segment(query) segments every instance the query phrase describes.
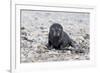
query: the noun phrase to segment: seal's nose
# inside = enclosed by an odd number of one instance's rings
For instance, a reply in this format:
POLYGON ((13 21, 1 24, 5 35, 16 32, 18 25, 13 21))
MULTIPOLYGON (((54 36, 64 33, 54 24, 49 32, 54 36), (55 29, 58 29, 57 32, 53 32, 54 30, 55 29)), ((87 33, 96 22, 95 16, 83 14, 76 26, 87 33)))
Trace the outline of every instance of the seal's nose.
POLYGON ((53 36, 56 36, 56 32, 53 32, 53 36))
POLYGON ((60 36, 60 34, 61 33, 57 32, 57 36, 60 36))

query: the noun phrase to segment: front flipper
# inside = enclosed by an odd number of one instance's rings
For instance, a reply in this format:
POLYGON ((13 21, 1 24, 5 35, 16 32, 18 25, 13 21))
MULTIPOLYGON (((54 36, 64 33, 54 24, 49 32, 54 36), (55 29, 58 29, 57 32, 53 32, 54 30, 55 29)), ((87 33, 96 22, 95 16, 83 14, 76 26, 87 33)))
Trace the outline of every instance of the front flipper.
POLYGON ((53 49, 53 47, 50 41, 49 40, 47 45, 46 45, 49 50, 53 49))

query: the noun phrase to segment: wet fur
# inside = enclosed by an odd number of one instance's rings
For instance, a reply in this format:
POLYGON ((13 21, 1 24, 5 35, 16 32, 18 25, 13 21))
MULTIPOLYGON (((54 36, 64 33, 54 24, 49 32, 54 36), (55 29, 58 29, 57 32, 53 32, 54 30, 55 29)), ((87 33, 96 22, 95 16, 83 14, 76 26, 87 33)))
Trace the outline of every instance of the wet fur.
POLYGON ((53 23, 55 24, 51 25, 48 38, 48 48, 50 49, 54 48, 60 50, 66 48, 64 47, 73 46, 74 47, 73 43, 72 42, 72 38, 71 40, 67 33, 63 31, 63 27, 59 24, 57 23, 53 23))

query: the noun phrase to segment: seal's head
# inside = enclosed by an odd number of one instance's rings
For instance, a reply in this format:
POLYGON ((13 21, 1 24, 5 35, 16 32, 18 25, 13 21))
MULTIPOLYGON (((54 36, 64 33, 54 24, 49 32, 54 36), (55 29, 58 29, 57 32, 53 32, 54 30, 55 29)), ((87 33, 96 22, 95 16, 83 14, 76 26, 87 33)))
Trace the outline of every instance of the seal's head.
POLYGON ((51 25, 50 30, 50 32, 54 38, 55 36, 56 38, 61 36, 62 35, 63 27, 58 23, 53 23, 55 24, 51 25))

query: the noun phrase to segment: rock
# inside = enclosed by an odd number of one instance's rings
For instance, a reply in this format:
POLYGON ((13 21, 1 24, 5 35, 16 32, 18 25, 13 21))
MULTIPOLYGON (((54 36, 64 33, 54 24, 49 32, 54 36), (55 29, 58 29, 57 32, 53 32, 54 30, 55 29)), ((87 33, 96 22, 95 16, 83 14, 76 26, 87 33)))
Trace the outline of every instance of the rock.
POLYGON ((90 38, 89 34, 85 34, 84 39, 89 39, 90 38))
POLYGON ((27 36, 27 33, 25 32, 21 32, 21 35, 27 36))
POLYGON ((79 55, 75 55, 74 57, 75 59, 79 59, 80 56, 79 55))
POLYGON ((21 30, 24 30, 25 28, 26 27, 21 27, 21 30))
POLYGON ((71 51, 67 51, 67 54, 70 55, 71 53, 71 51))

